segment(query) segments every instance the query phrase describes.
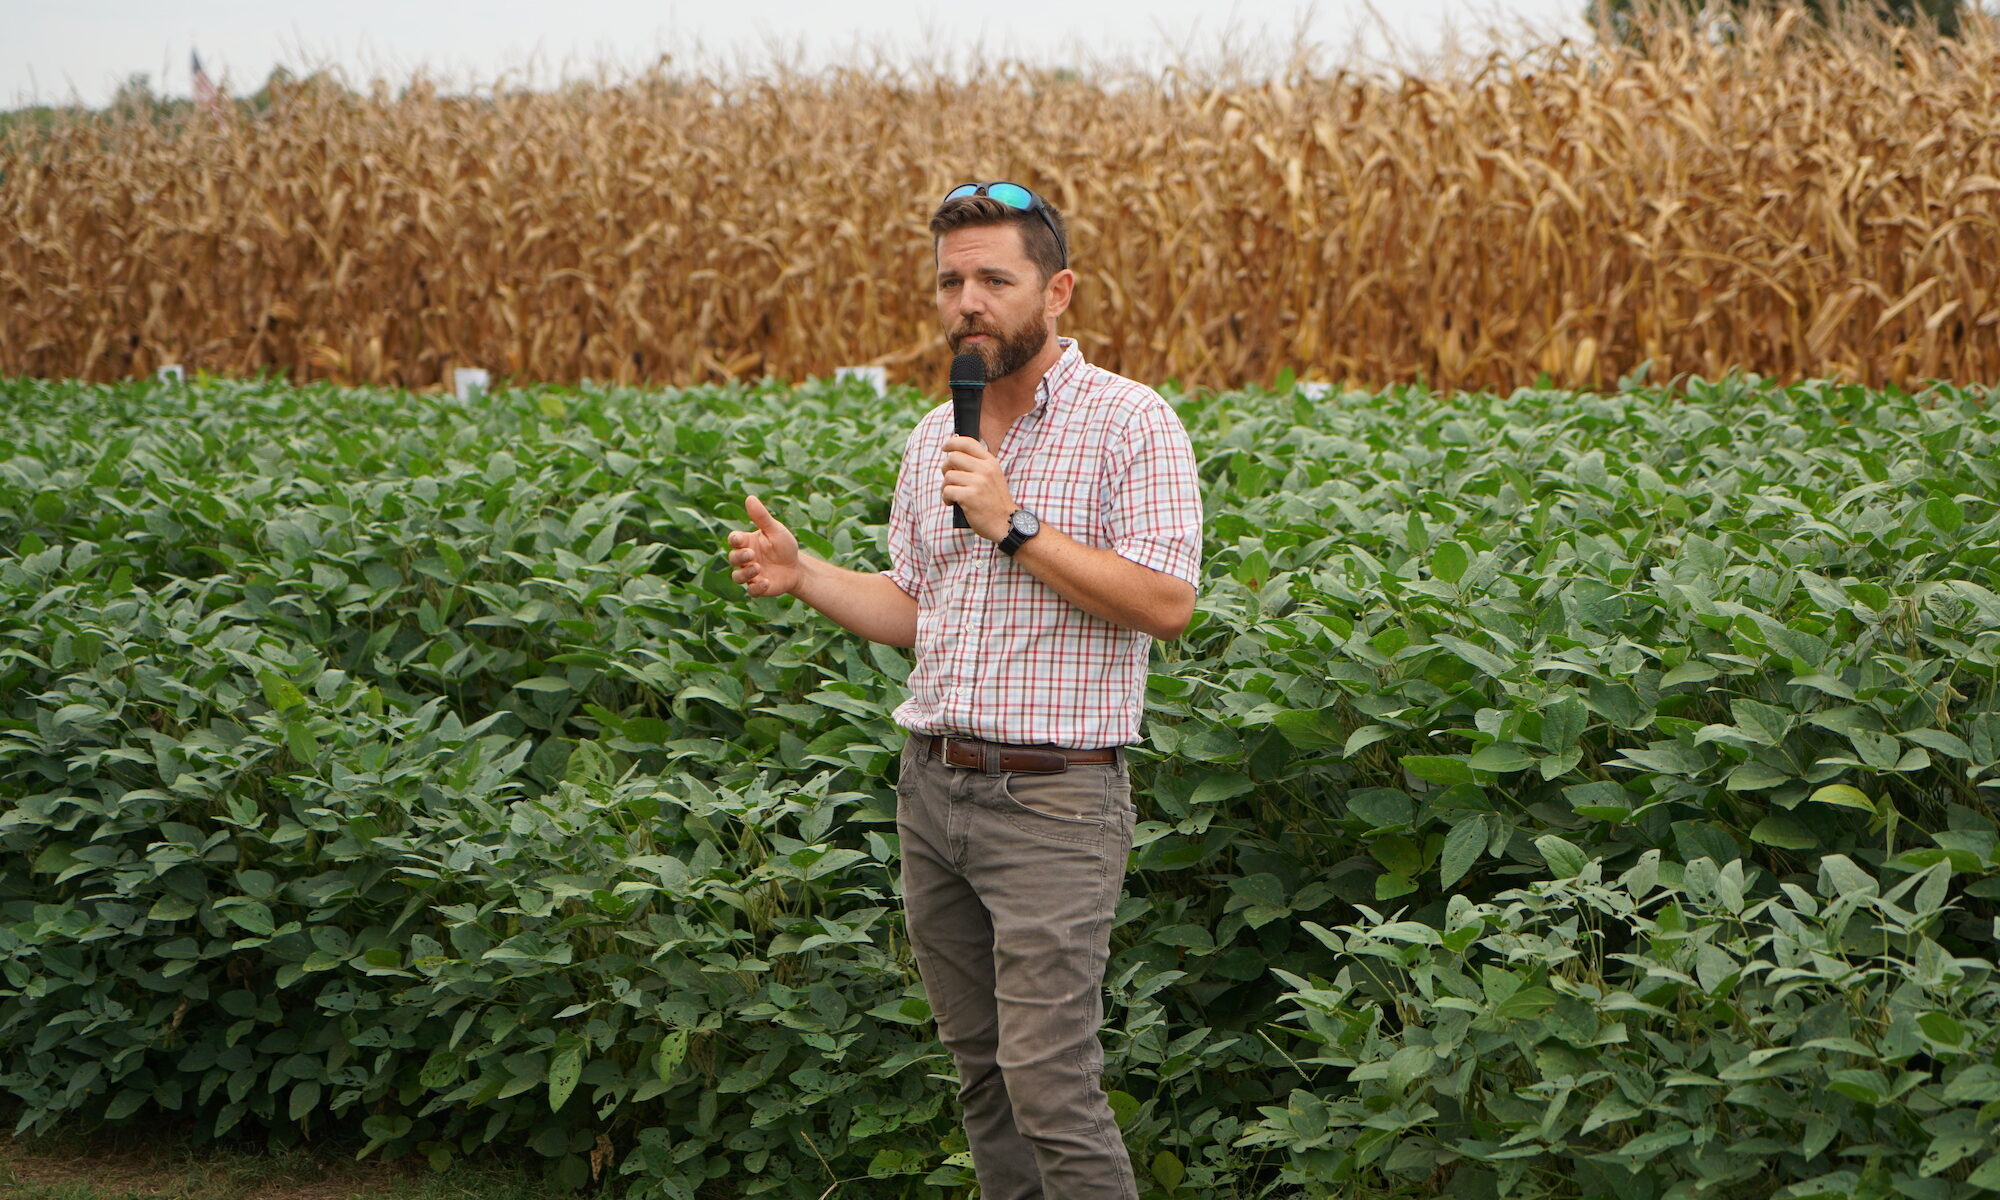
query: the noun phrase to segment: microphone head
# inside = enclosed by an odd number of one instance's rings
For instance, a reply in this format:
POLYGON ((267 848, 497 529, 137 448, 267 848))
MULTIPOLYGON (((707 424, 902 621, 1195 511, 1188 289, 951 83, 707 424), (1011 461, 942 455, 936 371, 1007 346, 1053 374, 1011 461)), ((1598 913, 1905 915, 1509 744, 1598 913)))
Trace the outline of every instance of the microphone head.
POLYGON ((949 379, 950 387, 983 387, 986 383, 986 369, 984 360, 978 353, 961 353, 954 357, 951 364, 949 379))

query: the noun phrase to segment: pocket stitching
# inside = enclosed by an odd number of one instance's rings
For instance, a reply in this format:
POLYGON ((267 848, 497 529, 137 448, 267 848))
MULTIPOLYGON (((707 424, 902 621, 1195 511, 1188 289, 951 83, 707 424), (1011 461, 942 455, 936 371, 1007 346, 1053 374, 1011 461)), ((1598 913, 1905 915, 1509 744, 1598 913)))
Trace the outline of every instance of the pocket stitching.
MULTIPOLYGON (((1075 831, 1079 834, 1107 829, 1109 824, 1101 817, 1092 818, 1062 817, 1043 812, 1026 805, 1013 794, 1012 779, 1019 772, 1003 774, 1000 778, 1000 793, 1011 806, 1002 813, 1013 824, 1024 832, 1044 835, 1067 841, 1082 841, 1075 835, 1065 836, 1064 829, 1075 831), (1020 824, 1019 817, 1032 817, 1036 824, 1032 826, 1020 824)), ((1104 798, 1100 797, 1100 814, 1104 798)), ((1110 793, 1107 785, 1105 797, 1110 793)))

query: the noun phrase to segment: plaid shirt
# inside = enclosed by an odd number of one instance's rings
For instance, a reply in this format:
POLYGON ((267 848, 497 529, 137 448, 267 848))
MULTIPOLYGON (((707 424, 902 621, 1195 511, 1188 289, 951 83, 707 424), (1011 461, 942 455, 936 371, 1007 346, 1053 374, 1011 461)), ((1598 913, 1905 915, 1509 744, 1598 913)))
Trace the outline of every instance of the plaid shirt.
MULTIPOLYGON (((952 529, 950 510, 939 496, 942 445, 953 433, 952 406, 945 402, 922 419, 906 443, 888 529, 889 578, 919 603, 911 696, 894 713, 895 721, 912 732, 957 734, 1001 742, 1094 748, 1135 742, 1139 733, 1151 638, 1084 612, 977 533, 952 529)), ((1071 339, 1061 339, 1062 355, 1038 385, 1035 407, 1014 422, 996 453, 1016 503, 1077 541, 1198 585, 1201 515, 1198 483, 1190 441, 1175 412, 1154 390, 1086 363, 1071 339)))

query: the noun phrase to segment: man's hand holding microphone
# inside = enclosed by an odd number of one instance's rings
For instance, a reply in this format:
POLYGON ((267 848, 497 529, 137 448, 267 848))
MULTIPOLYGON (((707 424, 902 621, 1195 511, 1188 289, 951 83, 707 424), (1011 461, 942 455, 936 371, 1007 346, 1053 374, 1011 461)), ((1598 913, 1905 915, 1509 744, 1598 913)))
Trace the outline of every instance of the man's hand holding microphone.
POLYGON ((1005 476, 996 457, 986 445, 975 437, 957 435, 946 440, 941 468, 941 499, 959 507, 974 534, 996 543, 1006 536, 1010 517, 1016 508, 1005 476))

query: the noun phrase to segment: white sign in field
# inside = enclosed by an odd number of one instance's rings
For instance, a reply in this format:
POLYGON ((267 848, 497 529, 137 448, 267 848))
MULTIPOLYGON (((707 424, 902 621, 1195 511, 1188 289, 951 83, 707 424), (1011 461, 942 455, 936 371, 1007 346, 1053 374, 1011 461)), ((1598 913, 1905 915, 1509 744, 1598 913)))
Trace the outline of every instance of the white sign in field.
POLYGON ((887 388, 887 376, 886 367, 877 365, 868 366, 847 366, 836 368, 834 378, 838 382, 854 379, 869 383, 877 396, 885 395, 887 388))
POLYGON ((490 374, 486 369, 476 368, 455 368, 452 373, 455 392, 458 400, 462 402, 469 400, 476 394, 483 393, 490 388, 490 374))

